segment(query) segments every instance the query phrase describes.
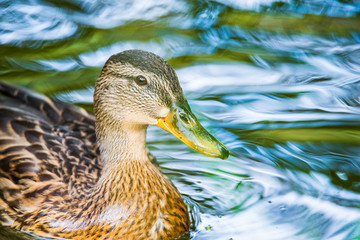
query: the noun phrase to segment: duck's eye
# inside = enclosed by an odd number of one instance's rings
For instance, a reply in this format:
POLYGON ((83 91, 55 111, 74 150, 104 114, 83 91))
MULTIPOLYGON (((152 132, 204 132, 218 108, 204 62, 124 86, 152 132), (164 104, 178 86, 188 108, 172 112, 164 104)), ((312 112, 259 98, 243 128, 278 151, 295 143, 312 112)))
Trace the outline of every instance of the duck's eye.
POLYGON ((146 85, 147 83, 147 81, 145 77, 140 75, 141 76, 137 76, 136 79, 136 83, 139 85, 146 85))

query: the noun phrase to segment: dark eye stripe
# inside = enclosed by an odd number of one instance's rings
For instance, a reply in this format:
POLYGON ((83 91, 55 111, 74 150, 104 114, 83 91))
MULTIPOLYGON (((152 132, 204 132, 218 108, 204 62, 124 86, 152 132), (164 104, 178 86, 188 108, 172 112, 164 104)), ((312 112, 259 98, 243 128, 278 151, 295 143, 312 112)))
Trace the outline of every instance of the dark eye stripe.
POLYGON ((136 80, 135 80, 138 85, 146 85, 147 83, 147 81, 145 77, 141 75, 140 75, 136 77, 136 80))

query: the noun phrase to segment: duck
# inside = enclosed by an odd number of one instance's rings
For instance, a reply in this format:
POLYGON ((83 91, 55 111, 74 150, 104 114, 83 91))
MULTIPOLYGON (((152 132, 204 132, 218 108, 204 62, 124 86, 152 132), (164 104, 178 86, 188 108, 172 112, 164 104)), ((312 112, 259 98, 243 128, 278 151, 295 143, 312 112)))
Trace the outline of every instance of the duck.
POLYGON ((154 157, 146 146, 146 133, 149 125, 155 125, 169 132, 198 152, 211 157, 226 159, 229 155, 227 148, 201 125, 192 111, 184 95, 175 71, 165 60, 153 53, 136 49, 121 52, 111 56, 106 62, 96 82, 94 92, 94 115, 79 107, 50 98, 30 90, 0 82, 0 224, 47 238, 77 239, 176 239, 189 232, 190 224, 188 208, 176 187, 161 171, 160 167, 154 164, 154 157))

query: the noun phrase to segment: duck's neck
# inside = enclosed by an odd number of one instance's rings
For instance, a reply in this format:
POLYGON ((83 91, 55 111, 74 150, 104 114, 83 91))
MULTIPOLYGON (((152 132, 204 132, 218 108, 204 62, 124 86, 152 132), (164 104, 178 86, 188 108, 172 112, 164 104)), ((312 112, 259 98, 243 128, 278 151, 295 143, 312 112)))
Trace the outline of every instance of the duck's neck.
POLYGON ((146 133, 147 125, 122 125, 121 127, 117 127, 109 128, 109 127, 105 130, 99 130, 97 134, 101 155, 102 160, 104 164, 104 172, 114 170, 114 166, 122 166, 125 162, 134 161, 148 161, 146 150, 146 133))
POLYGON ((122 189, 124 186, 134 182, 132 180, 138 177, 143 178, 143 175, 148 174, 148 169, 152 167, 147 155, 146 148, 146 132, 147 126, 122 125, 121 127, 115 128, 117 127, 97 128, 97 136, 100 149, 100 154, 103 164, 102 174, 95 188, 96 189, 111 193, 122 192, 126 194, 126 190, 122 189), (124 185, 123 182, 127 182, 124 185))

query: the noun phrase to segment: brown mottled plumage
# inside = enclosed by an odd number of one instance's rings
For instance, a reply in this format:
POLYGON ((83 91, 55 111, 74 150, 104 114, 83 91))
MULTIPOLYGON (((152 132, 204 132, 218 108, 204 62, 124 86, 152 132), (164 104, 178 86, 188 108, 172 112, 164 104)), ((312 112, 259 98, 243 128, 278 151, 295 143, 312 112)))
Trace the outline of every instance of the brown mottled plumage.
MULTIPOLYGON (((165 119, 175 101, 183 106, 179 111, 190 111, 174 71, 166 62, 154 54, 138 50, 130 50, 112 56, 105 65, 95 87, 94 100, 95 117, 80 108, 52 100, 28 90, 0 83, 0 171, 0 222, 4 225, 8 225, 46 237, 57 237, 75 239, 169 239, 176 238, 187 232, 190 224, 187 208, 175 186, 151 162, 151 156, 145 146, 146 129, 149 124, 157 125, 159 119, 165 119), (148 81, 144 86, 136 80, 139 75, 148 81)), ((224 153, 224 147, 219 150, 224 153)))

